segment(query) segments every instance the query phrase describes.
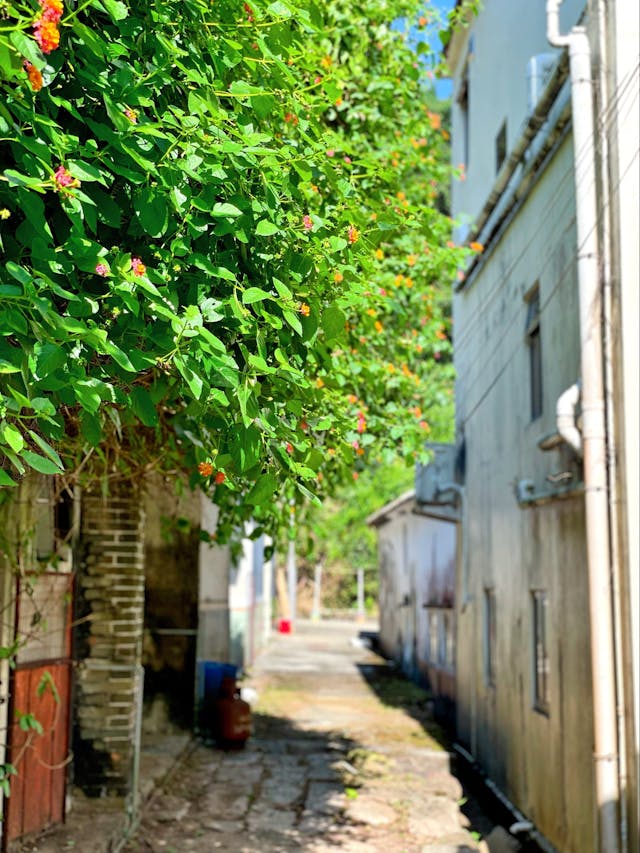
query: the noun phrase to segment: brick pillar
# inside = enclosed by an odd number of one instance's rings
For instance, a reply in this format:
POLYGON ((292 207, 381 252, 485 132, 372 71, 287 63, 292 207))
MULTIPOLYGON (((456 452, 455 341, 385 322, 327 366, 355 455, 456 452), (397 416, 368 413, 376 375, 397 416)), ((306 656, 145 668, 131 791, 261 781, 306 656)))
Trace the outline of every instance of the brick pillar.
POLYGON ((114 794, 124 796, 131 793, 133 769, 137 759, 134 754, 137 716, 142 698, 142 674, 141 661, 144 609, 144 582, 143 537, 144 513, 139 495, 130 483, 115 490, 107 498, 93 494, 84 494, 82 501, 81 551, 84 555, 77 588, 78 613, 77 652, 79 663, 76 684, 76 722, 74 735, 75 781, 90 795, 114 794))

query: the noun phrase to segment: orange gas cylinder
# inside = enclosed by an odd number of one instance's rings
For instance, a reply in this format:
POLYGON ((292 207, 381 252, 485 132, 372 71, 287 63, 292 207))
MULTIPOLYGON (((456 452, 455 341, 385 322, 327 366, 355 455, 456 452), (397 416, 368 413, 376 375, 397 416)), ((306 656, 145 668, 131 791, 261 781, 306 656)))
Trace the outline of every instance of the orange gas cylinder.
POLYGON ((216 737, 220 742, 231 745, 242 746, 251 734, 251 720, 250 705, 240 698, 240 694, 235 679, 224 677, 221 682, 220 695, 215 704, 216 715, 215 726, 216 737))

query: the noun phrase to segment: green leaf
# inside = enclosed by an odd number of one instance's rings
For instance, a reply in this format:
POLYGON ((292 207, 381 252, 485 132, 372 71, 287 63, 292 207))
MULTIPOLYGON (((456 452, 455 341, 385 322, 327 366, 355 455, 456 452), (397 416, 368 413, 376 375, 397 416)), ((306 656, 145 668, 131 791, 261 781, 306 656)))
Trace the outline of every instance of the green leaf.
POLYGON ((286 321, 298 334, 302 335, 303 331, 302 326, 300 319, 296 314, 286 308, 283 312, 283 316, 286 321))
POLYGON ((61 458, 54 448, 43 438, 37 433, 30 429, 29 434, 32 439, 51 460, 62 469, 64 467, 61 458))
POLYGON ((322 315, 321 326, 326 336, 327 340, 334 340, 345 333, 346 316, 342 310, 335 305, 330 305, 324 311, 322 315))
POLYGON ((12 261, 7 261, 6 266, 7 272, 15 279, 24 285, 29 284, 32 280, 32 275, 22 267, 12 261))
POLYGON ((134 202, 135 210, 141 225, 147 234, 153 237, 160 237, 167 231, 169 219, 169 209, 165 198, 152 188, 144 187, 137 195, 134 202))
POLYGON ((15 487, 17 486, 17 483, 0 467, 0 486, 15 487))
POLYGON ((67 165, 71 174, 83 182, 95 182, 106 183, 104 178, 99 169, 83 160, 69 160, 67 165))
POLYGON ((11 42, 22 56, 34 65, 38 70, 42 71, 46 64, 46 60, 36 45, 35 41, 26 35, 23 31, 17 29, 12 31, 9 37, 11 42))
POLYGON ((182 355, 177 355, 174 359, 175 366, 186 381, 191 392, 196 399, 200 399, 204 386, 203 380, 190 366, 182 355))
POLYGON ((62 466, 55 463, 50 459, 40 456, 40 455, 28 450, 23 450, 20 455, 23 460, 31 467, 40 473, 47 474, 55 474, 63 472, 62 466))
POLYGON ((21 451, 24 445, 24 440, 20 431, 12 424, 5 422, 0 427, 0 432, 5 442, 17 453, 21 451))
POLYGON ((256 225, 255 233, 260 236, 271 236, 279 232, 278 226, 268 220, 262 220, 256 225))
POLYGON ((272 474, 267 473, 260 475, 253 486, 244 499, 246 503, 252 506, 260 506, 270 501, 277 488, 277 482, 276 477, 272 474))
POLYGON ((238 431, 236 442, 232 455, 241 473, 248 471, 256 465, 260 458, 261 442, 261 436, 260 432, 254 425, 250 424, 246 429, 238 431))
POLYGON ((114 21, 124 20, 128 15, 128 9, 125 3, 121 2, 118 0, 99 0, 114 21))
POLYGON ((236 218, 242 215, 242 211, 234 205, 229 203, 216 203, 211 210, 212 215, 215 217, 221 217, 236 218))
POLYGON ((132 391, 131 396, 134 412, 144 425, 148 427, 152 427, 158 425, 158 414, 150 394, 145 388, 139 386, 135 386, 132 391))
POLYGON ((250 287, 242 294, 242 300, 243 304, 249 304, 273 298, 272 295, 258 287, 250 287))

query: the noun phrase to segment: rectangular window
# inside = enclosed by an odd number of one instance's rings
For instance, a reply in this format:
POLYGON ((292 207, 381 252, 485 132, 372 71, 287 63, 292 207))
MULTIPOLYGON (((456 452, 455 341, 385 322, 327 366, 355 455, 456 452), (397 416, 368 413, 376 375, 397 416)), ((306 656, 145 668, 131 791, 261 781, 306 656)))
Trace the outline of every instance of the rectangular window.
POLYGON ((507 129, 506 120, 504 121, 496 137, 495 144, 496 168, 496 173, 498 173, 506 158, 507 148, 507 129))
POLYGON ((533 590, 532 594, 533 654, 533 680, 534 708, 544 713, 549 713, 549 666, 547 616, 547 592, 542 590, 533 590))
POLYGON ((542 363, 540 328, 540 301, 539 286, 537 283, 526 297, 527 312, 526 316, 525 337, 529 353, 530 395, 530 414, 532 422, 541 416, 543 408, 542 363))
POLYGON ((487 686, 495 686, 496 680, 496 607, 495 590, 492 588, 485 588, 484 597, 484 649, 485 679, 487 686))
POLYGON ((430 610, 428 617, 428 629, 429 633, 428 640, 428 659, 430 663, 436 664, 438 659, 439 618, 439 612, 436 610, 430 610))

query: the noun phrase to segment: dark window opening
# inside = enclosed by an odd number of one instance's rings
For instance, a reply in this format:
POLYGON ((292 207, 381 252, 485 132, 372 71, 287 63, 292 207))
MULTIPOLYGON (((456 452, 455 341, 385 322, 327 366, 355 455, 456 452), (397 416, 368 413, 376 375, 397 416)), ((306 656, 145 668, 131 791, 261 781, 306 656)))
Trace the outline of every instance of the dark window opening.
POLYGON ((543 713, 549 713, 549 661, 547 627, 547 592, 542 590, 533 590, 532 595, 533 647, 533 682, 534 708, 543 713))
POLYGON ((487 686, 495 686, 496 682, 496 605, 495 590, 492 588, 486 588, 484 592, 484 635, 485 679, 487 686))
POLYGON ((537 284, 527 297, 527 311, 525 332, 529 355, 530 391, 530 408, 532 421, 541 416, 543 409, 542 356, 540 328, 540 303, 539 288, 537 284))
POLYGON ((506 158, 507 148, 507 126, 505 121, 501 127, 496 137, 495 145, 496 163, 496 172, 500 172, 499 171, 506 158))
POLYGON ((469 163, 469 82, 467 69, 464 74, 456 100, 460 110, 462 130, 461 131, 462 147, 462 161, 466 169, 469 163))

